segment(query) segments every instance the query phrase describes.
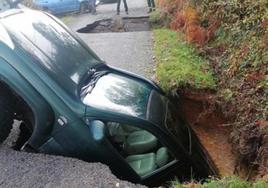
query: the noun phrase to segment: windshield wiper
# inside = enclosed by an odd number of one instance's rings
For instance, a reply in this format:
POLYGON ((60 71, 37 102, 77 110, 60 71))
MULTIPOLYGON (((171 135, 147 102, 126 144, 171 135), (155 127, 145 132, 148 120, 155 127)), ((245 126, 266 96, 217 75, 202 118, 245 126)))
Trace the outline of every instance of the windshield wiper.
POLYGON ((109 73, 111 71, 106 70, 98 71, 95 70, 97 69, 91 69, 88 74, 89 75, 89 79, 90 79, 88 83, 84 86, 81 89, 81 97, 85 96, 86 94, 91 93, 97 82, 101 77, 109 73))

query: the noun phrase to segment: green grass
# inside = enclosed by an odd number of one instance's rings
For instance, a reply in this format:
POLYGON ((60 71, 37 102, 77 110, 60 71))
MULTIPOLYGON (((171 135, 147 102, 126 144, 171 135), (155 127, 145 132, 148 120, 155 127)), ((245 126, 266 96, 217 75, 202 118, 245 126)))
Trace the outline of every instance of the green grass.
POLYGON ((74 17, 71 15, 66 16, 60 17, 60 19, 63 23, 68 24, 72 23, 74 21, 74 17))
POLYGON ((152 12, 151 12, 149 16, 149 22, 152 27, 156 29, 157 28, 168 27, 168 26, 170 23, 171 19, 169 15, 165 12, 160 11, 162 10, 157 10, 152 12))
POLYGON ((156 58, 157 64, 156 74, 159 82, 163 89, 171 93, 176 93, 178 88, 182 88, 186 86, 196 89, 215 89, 216 85, 212 72, 207 61, 198 54, 194 47, 185 42, 182 34, 172 31, 168 29, 155 29, 154 32, 154 50, 156 58))
MULTIPOLYGON (((264 180, 258 180, 255 182, 250 182, 243 180, 242 180, 237 177, 226 177, 222 179, 210 179, 206 182, 202 184, 201 183, 197 183, 195 184, 195 188, 266 188, 268 187, 268 183, 263 181, 264 180)), ((171 187, 174 188, 183 188, 184 186, 184 185, 176 181, 174 182, 173 182, 171 187)))
POLYGON ((150 13, 149 18, 149 22, 152 23, 158 23, 161 19, 160 20, 161 15, 160 17, 160 12, 158 11, 152 11, 154 12, 150 13))

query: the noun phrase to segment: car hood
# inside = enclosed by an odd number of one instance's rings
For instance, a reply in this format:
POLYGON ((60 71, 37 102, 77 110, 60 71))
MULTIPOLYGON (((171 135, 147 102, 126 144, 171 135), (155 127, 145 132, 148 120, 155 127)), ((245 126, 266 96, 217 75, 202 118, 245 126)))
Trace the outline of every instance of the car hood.
POLYGON ((91 93, 86 94, 84 98, 82 98, 83 103, 87 105, 87 111, 90 111, 92 108, 102 110, 109 112, 131 116, 137 117, 145 119, 147 118, 147 111, 150 95, 152 90, 150 86, 138 80, 113 73, 108 74, 103 76, 99 79, 91 93))

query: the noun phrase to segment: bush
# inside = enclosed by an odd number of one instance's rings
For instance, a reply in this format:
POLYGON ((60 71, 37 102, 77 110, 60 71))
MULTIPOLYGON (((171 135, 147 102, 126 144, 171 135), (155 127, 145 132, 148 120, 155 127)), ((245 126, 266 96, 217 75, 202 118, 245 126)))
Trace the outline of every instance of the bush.
POLYGON ((162 12, 159 8, 159 10, 154 11, 150 14, 149 19, 150 24, 155 28, 163 27, 167 27, 169 25, 170 21, 170 17, 168 13, 163 11, 162 12))
POLYGON ((268 183, 262 180, 258 180, 255 182, 250 182, 243 180, 242 180, 237 177, 225 177, 221 179, 208 179, 206 182, 202 183, 196 183, 182 184, 176 181, 172 183, 172 188, 185 188, 189 187, 198 188, 266 188, 268 187, 268 183))
POLYGON ((170 26, 175 31, 183 32, 186 36, 187 41, 198 45, 198 49, 202 51, 204 56, 210 61, 218 80, 217 84, 220 89, 217 102, 223 105, 222 113, 232 121, 233 131, 231 135, 234 149, 236 151, 240 167, 245 167, 244 170, 248 170, 253 166, 259 167, 259 171, 260 177, 268 173, 268 165, 264 161, 268 161, 268 124, 268 104, 268 32, 268 0, 262 0, 255 1, 249 0, 180 0, 159 0, 159 6, 169 13, 172 19, 170 26), (256 135, 251 131, 256 129, 260 134, 256 135), (251 138, 258 140, 255 145, 251 138), (258 122, 267 122, 261 124, 258 122))

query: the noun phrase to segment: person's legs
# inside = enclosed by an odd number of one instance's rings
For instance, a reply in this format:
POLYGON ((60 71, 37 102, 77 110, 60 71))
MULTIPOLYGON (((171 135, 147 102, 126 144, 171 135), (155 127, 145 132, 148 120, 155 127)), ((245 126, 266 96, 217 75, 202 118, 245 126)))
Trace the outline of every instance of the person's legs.
POLYGON ((151 4, 154 11, 155 9, 155 1, 153 0, 151 0, 151 4))
POLYGON ((87 1, 87 6, 88 10, 91 10, 91 4, 90 0, 87 1))
POLYGON ((117 14, 121 13, 120 12, 120 8, 121 0, 117 0, 117 14))
POLYGON ((96 14, 96 0, 93 0, 92 3, 92 14, 96 14))
POLYGON ((151 0, 147 0, 148 5, 149 9, 149 13, 150 12, 152 11, 152 7, 151 0))
POLYGON ((123 0, 126 13, 128 14, 128 6, 126 0, 123 0))

